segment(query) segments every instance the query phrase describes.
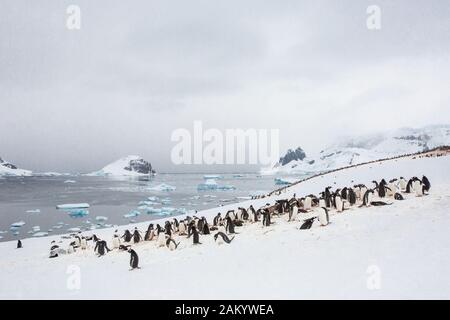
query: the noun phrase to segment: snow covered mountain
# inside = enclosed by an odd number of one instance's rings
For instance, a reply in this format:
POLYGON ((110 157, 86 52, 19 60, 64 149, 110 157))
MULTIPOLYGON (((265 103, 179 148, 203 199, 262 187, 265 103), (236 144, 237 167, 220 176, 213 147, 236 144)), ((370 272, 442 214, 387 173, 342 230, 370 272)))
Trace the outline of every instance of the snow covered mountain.
POLYGON ((150 175, 156 172, 152 169, 152 165, 141 157, 139 156, 131 155, 120 159, 106 166, 100 170, 87 175, 94 176, 135 176, 150 175))
POLYGON ((19 168, 15 165, 6 161, 1 158, 0 159, 0 176, 28 176, 32 175, 32 171, 21 169, 19 168))
POLYGON ((280 160, 273 168, 266 168, 261 170, 261 174, 272 174, 281 173, 286 174, 324 171, 374 160, 391 157, 404 154, 409 154, 428 150, 438 146, 446 145, 450 145, 450 125, 435 125, 417 129, 409 128, 403 128, 382 134, 378 134, 346 139, 321 151, 314 157, 309 157, 303 152, 302 157, 293 157, 294 152, 290 149, 285 156, 280 158, 280 160))

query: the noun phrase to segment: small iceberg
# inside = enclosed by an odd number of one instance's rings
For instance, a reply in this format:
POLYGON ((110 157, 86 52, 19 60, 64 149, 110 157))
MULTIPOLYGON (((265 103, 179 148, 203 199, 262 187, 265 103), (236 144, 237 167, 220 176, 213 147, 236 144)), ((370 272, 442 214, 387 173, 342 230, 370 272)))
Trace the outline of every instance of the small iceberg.
POLYGON ((154 196, 151 196, 146 199, 153 202, 157 202, 159 199, 159 198, 154 196))
POLYGON ((205 175, 202 177, 206 180, 211 179, 221 179, 224 177, 220 175, 214 175, 210 174, 212 175, 205 175))
POLYGON ((231 185, 224 185, 222 186, 218 186, 219 191, 220 190, 227 191, 232 190, 236 190, 236 187, 231 185))
POLYGON ((233 174, 232 177, 237 178, 241 178, 246 176, 242 174, 241 174, 233 174))
POLYGON ((275 178, 274 180, 276 185, 289 185, 295 182, 297 180, 285 178, 275 178))
POLYGON ((84 209, 72 209, 70 210, 65 210, 65 212, 67 212, 70 217, 75 218, 84 217, 88 215, 89 213, 89 211, 84 209))
POLYGON ((170 198, 166 198, 161 200, 161 204, 166 205, 170 204, 171 203, 171 199, 170 198))
POLYGON ((74 180, 67 180, 63 182, 66 184, 71 184, 78 183, 74 180))
POLYGON ((177 190, 176 189, 176 187, 163 183, 157 186, 148 188, 148 190, 155 191, 168 192, 177 190))
POLYGON ((162 210, 159 208, 148 207, 146 210, 146 213, 149 214, 160 214, 162 210))
POLYGON ((42 211, 39 209, 30 209, 32 210, 27 210, 26 213, 39 213, 42 211))
POLYGON ((216 190, 218 187, 218 185, 215 179, 208 179, 203 183, 202 183, 197 186, 197 190, 201 191, 210 190, 216 190))
POLYGON ((123 217, 129 219, 127 218, 131 218, 139 216, 141 213, 141 212, 137 210, 133 210, 131 211, 127 214, 123 215, 123 217))
POLYGON ((85 203, 80 203, 76 204, 64 204, 58 205, 57 204, 56 209, 74 209, 89 208, 90 206, 89 204, 85 203))
POLYGON ((75 227, 67 229, 68 232, 78 232, 82 230, 78 227, 75 227))
POLYGON ((32 228, 32 232, 35 233, 39 232, 41 230, 40 226, 33 226, 32 228))
POLYGON ((33 234, 33 237, 43 237, 48 236, 48 232, 37 232, 33 234))
POLYGON ((104 216, 98 216, 94 219, 96 219, 96 221, 103 222, 108 220, 108 218, 104 216))
POLYGON ((147 200, 145 201, 141 201, 137 204, 140 206, 148 206, 157 205, 158 203, 154 201, 147 200))
POLYGON ((25 225, 26 223, 23 221, 18 221, 20 222, 15 222, 11 224, 11 228, 19 228, 25 225))

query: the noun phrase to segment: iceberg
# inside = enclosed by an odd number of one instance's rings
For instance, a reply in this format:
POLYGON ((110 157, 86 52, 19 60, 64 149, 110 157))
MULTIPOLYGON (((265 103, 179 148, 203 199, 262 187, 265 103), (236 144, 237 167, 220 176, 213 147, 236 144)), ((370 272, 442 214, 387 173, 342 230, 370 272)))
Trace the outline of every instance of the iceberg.
POLYGON ((210 190, 216 190, 218 186, 216 180, 214 179, 208 179, 203 183, 202 183, 197 186, 197 190, 201 191, 210 190))
POLYGON ((166 192, 175 191, 177 187, 169 185, 164 183, 160 184, 160 185, 148 188, 148 190, 155 191, 166 192))
POLYGON ((85 203, 78 203, 76 204, 64 204, 58 205, 57 204, 56 209, 74 209, 85 208, 89 208, 90 206, 89 204, 85 203))
POLYGON ((151 196, 146 199, 150 201, 156 202, 160 199, 159 198, 154 196, 151 196))
POLYGON ((96 219, 96 221, 106 221, 109 219, 107 217, 103 216, 98 216, 94 219, 96 219))
POLYGON ((146 209, 146 213, 149 214, 160 214, 162 210, 158 208, 149 207, 146 209))
POLYGON ((48 232, 37 232, 33 234, 33 237, 43 237, 48 236, 48 232))
POLYGON ((73 184, 77 182, 74 180, 67 180, 63 182, 66 184, 73 184))
POLYGON ((218 186, 218 189, 221 190, 226 191, 231 190, 235 190, 236 188, 235 186, 229 185, 221 185, 223 186, 218 186))
POLYGON ((221 179, 224 177, 220 175, 205 175, 202 177, 206 180, 211 179, 221 179))
POLYGON ((40 231, 40 226, 33 226, 32 229, 33 232, 35 233, 40 231))
POLYGON ((25 225, 26 223, 23 221, 18 221, 20 222, 15 222, 11 224, 11 228, 19 228, 25 225))
POLYGON ((72 209, 68 210, 64 210, 70 217, 74 218, 83 217, 89 214, 89 211, 84 209, 72 209))
POLYGON ((274 180, 276 185, 289 185, 297 181, 295 179, 281 178, 275 178, 274 180))
POLYGON ((79 232, 82 230, 78 227, 75 227, 67 229, 68 232, 79 232))
POLYGON ((40 213, 41 212, 40 209, 30 209, 32 210, 27 210, 26 213, 40 213))
POLYGON ((123 217, 129 219, 127 218, 131 218, 139 216, 141 213, 141 212, 137 210, 133 210, 131 211, 127 214, 123 215, 123 217))

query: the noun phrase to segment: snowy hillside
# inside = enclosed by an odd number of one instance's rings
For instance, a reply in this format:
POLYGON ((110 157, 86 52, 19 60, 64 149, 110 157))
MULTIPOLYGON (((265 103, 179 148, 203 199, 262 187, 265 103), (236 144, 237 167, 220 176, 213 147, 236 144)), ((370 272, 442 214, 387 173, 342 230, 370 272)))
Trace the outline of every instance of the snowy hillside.
MULTIPOLYGON (((415 299, 450 298, 450 276, 447 271, 450 267, 449 225, 450 187, 450 156, 434 157, 408 157, 362 165, 318 176, 288 188, 282 194, 198 212, 197 216, 206 216, 210 222, 217 213, 252 205, 258 208, 267 203, 273 204, 276 199, 289 199, 295 192, 298 197, 322 191, 326 185, 334 189, 358 183, 370 185, 373 179, 427 175, 431 182, 430 195, 420 197, 404 193, 405 201, 385 200, 393 205, 378 207, 353 207, 343 212, 330 211, 330 224, 324 227, 314 224, 310 230, 299 230, 300 221, 287 222, 286 216, 274 217, 271 226, 263 227, 261 223, 246 223, 238 229, 232 244, 217 245, 211 235, 200 235, 201 245, 192 245, 192 238, 175 235, 175 240, 181 242, 177 250, 171 252, 165 247, 157 247, 155 241, 141 242, 132 246, 139 256, 141 269, 129 272, 129 253, 114 250, 99 259, 91 248, 52 259, 48 259, 50 240, 56 240, 61 247, 74 239, 63 239, 59 236, 23 240, 23 249, 15 249, 16 242, 0 242, 0 298, 25 299, 31 298, 52 299, 97 299, 101 298, 128 299, 270 299, 359 298, 375 299, 398 298, 415 299), (199 278, 207 280, 199 284, 199 278)), ((111 246, 114 229, 103 229, 95 232, 111 246)), ((148 222, 118 227, 120 234, 126 229, 133 230, 136 225, 141 231, 147 230, 148 222)), ((164 224, 164 219, 151 222, 164 224)), ((300 215, 300 220, 311 214, 300 215)))
POLYGON ((151 164, 139 156, 131 155, 120 159, 106 166, 100 170, 87 175, 96 176, 137 176, 154 174, 154 170, 152 168, 151 164))
POLYGON ((18 168, 17 166, 4 160, 0 157, 0 176, 29 176, 33 173, 31 171, 18 168))
MULTIPOLYGON (((267 174, 283 173, 285 174, 307 172, 318 172, 361 163, 369 161, 391 157, 404 154, 409 154, 428 150, 439 146, 450 145, 450 125, 436 125, 418 129, 404 128, 383 134, 379 134, 347 139, 334 146, 329 147, 323 150, 317 155, 313 157, 306 156, 302 159, 293 159, 287 163, 286 156, 281 158, 279 163, 272 168, 265 168, 260 173, 267 174)), ((293 152, 288 151, 287 155, 293 152)))

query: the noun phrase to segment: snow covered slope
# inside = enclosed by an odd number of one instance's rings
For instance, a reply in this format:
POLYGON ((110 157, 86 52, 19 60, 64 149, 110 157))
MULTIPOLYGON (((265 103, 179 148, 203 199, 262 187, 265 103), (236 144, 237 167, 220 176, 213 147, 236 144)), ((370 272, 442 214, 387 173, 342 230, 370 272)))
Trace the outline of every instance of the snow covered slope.
POLYGON ((14 165, 0 158, 0 176, 28 176, 32 175, 32 171, 21 169, 14 165))
MULTIPOLYGON (((369 161, 391 157, 404 154, 409 154, 428 150, 439 146, 450 145, 450 125, 436 125, 418 129, 404 128, 383 134, 379 134, 347 139, 334 146, 329 147, 323 150, 315 157, 303 157, 305 159, 279 162, 272 168, 267 168, 262 170, 263 174, 313 172, 324 171, 350 165, 362 163, 369 161)), ((285 160, 286 156, 281 158, 285 160)))
MULTIPOLYGON (((274 224, 263 228, 260 222, 236 228, 239 233, 230 245, 217 245, 211 236, 200 236, 201 245, 192 246, 192 240, 182 236, 176 236, 176 241, 182 241, 176 251, 156 247, 155 241, 140 243, 132 246, 139 256, 141 269, 129 272, 129 253, 114 250, 100 259, 90 249, 52 259, 48 258, 50 240, 60 240, 59 236, 23 240, 23 249, 15 249, 16 242, 0 242, 0 298, 24 299, 37 298, 97 299, 102 298, 125 299, 167 299, 171 298, 206 299, 271 299, 356 298, 379 299, 399 298, 414 299, 450 298, 450 237, 447 227, 450 223, 450 156, 433 157, 408 157, 358 166, 318 176, 288 188, 279 195, 203 211, 196 214, 211 219, 219 211, 224 213, 239 206, 248 207, 251 203, 257 208, 265 204, 291 197, 294 192, 299 196, 322 191, 325 186, 341 187, 355 183, 369 183, 374 179, 427 175, 431 182, 430 195, 419 197, 409 194, 404 201, 395 201, 391 206, 362 208, 354 207, 341 213, 331 212, 331 224, 325 227, 314 225, 310 230, 298 230, 300 222, 287 222, 285 216, 273 219, 274 224), (200 286, 197 280, 201 277, 206 280, 200 286)), ((101 229, 96 233, 110 244, 114 229, 101 229)), ((141 230, 146 230, 148 223, 118 227, 120 232, 137 227, 141 230)))
POLYGON ((106 166, 102 169, 98 171, 88 174, 92 176, 138 176, 145 175, 154 174, 151 164, 143 159, 142 157, 133 155, 128 156, 120 159, 106 166))

